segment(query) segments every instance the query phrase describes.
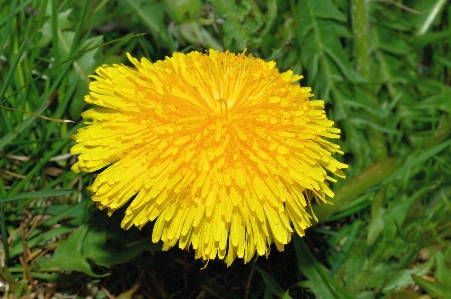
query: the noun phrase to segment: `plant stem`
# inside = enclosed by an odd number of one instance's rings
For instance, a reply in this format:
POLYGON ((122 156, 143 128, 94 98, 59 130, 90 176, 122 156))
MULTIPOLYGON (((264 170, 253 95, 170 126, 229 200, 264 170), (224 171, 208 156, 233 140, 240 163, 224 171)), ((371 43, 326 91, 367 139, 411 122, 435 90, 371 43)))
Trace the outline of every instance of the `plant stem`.
POLYGON ((371 64, 370 59, 369 36, 369 26, 368 15, 369 17, 368 8, 368 0, 352 0, 352 6, 351 10, 353 31, 354 35, 354 50, 357 61, 357 69, 363 77, 367 79, 371 79, 371 64))
MULTIPOLYGON (((351 7, 352 22, 354 37, 354 48, 358 70, 362 76, 370 82, 372 81, 371 58, 371 52, 369 44, 369 0, 352 0, 351 7)), ((367 132, 369 136, 370 143, 373 149, 374 158, 378 161, 387 157, 387 150, 385 137, 382 132, 370 126, 367 127, 367 132)), ((366 86, 365 89, 367 95, 367 99, 377 106, 377 99, 374 90, 371 86, 366 86)), ((371 117, 373 121, 378 122, 380 120, 371 117)))

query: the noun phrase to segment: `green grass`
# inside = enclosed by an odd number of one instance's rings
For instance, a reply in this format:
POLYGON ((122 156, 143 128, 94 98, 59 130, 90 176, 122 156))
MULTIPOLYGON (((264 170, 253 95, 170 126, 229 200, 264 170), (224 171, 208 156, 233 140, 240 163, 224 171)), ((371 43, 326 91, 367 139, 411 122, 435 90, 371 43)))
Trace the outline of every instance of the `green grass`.
POLYGON ((324 0, 275 1, 193 0, 186 6, 174 1, 99 0, 95 1, 17 0, 0 4, 0 158, 1 252, 0 291, 4 298, 19 298, 26 295, 64 294, 84 298, 90 295, 99 299, 114 296, 122 298, 284 298, 413 298, 426 293, 433 297, 451 298, 451 77, 451 8, 449 1, 435 0, 364 1, 324 0), (93 174, 75 174, 70 169, 76 158, 68 153, 73 142, 70 138, 83 123, 79 114, 87 108, 83 98, 88 92, 89 75, 101 64, 127 63, 125 53, 155 61, 178 51, 204 50, 210 48, 250 53, 265 60, 274 60, 281 71, 292 70, 303 75, 302 86, 312 86, 315 98, 326 100, 327 114, 342 131, 341 145, 345 153, 341 159, 348 164, 347 177, 335 186, 334 206, 313 206, 320 222, 308 231, 304 238, 295 237, 282 253, 273 248, 269 256, 244 265, 238 259, 229 269, 220 261, 211 261, 201 272, 204 262, 194 259, 194 253, 174 248, 166 252, 150 240, 152 223, 142 229, 120 230, 122 209, 109 218, 104 211, 97 211, 86 188, 93 182, 93 174), (56 122, 48 118, 73 122, 56 122))

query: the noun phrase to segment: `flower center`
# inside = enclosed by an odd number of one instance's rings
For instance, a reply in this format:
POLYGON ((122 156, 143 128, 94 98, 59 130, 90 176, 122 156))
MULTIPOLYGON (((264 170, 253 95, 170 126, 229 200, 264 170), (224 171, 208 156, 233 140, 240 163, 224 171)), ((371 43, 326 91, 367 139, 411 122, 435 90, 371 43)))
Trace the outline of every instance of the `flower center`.
POLYGON ((216 100, 220 105, 220 110, 221 116, 225 116, 227 120, 228 118, 228 113, 229 111, 227 102, 224 98, 221 98, 216 100))

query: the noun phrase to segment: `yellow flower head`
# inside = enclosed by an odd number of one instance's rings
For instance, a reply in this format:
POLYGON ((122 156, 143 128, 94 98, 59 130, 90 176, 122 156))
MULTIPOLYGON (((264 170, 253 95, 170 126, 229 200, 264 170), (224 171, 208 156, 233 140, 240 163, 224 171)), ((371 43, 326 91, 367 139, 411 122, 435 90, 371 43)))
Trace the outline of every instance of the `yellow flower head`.
POLYGON ((311 216, 305 211, 313 194, 318 201, 327 202, 326 196, 334 197, 325 180, 336 181, 327 175, 326 170, 340 177, 345 177, 341 170, 348 167, 331 157, 335 153, 341 153, 339 146, 322 138, 338 138, 340 132, 326 116, 323 101, 310 101, 311 89, 294 83, 302 77, 291 72, 279 73, 274 62, 267 62, 251 56, 211 50, 207 54, 195 51, 188 54, 176 53, 162 61, 152 63, 144 58, 140 61, 128 55, 135 68, 122 65, 102 66, 96 70, 95 81, 90 84, 90 94, 85 97, 86 102, 99 106, 83 113, 82 118, 92 120, 74 136, 76 143, 71 150, 71 154, 79 154, 78 161, 72 168, 75 172, 85 171, 92 172, 111 165, 101 172, 89 188, 99 208, 108 208, 109 215, 133 198, 121 225, 125 230, 134 225, 141 229, 147 222, 156 220, 152 236, 153 242, 163 241, 163 251, 178 243, 180 248, 194 248, 196 258, 213 259, 217 256, 229 265, 238 257, 247 262, 256 254, 264 255, 273 241, 280 251, 290 240, 294 228, 301 237, 310 225, 311 216))

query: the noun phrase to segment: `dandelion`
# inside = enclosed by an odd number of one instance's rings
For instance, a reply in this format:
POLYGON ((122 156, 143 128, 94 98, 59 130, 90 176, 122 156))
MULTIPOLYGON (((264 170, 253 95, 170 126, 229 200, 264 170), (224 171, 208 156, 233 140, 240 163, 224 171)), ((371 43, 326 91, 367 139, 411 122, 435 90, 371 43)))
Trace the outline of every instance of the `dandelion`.
POLYGON ((90 121, 72 137, 77 141, 70 153, 80 155, 72 168, 75 172, 92 172, 106 167, 88 189, 93 192, 93 199, 101 209, 107 208, 109 215, 132 199, 121 225, 125 230, 134 225, 141 229, 148 221, 155 221, 152 236, 153 242, 163 241, 163 250, 167 250, 177 244, 182 249, 194 248, 196 258, 208 259, 224 259, 228 266, 238 257, 247 262, 256 254, 265 255, 273 242, 281 252, 290 239, 294 229, 301 237, 311 224, 312 216, 306 211, 313 197, 319 202, 328 203, 326 196, 334 197, 326 181, 336 182, 327 172, 344 178, 342 170, 348 166, 333 159, 332 154, 342 153, 339 146, 323 138, 339 138, 340 132, 326 116, 323 101, 311 100, 311 89, 294 83, 302 78, 291 71, 280 73, 273 62, 266 62, 250 55, 210 50, 208 53, 192 52, 188 54, 176 53, 162 61, 152 63, 144 58, 140 61, 126 54, 135 68, 122 65, 102 66, 97 69, 85 100, 96 107, 83 113, 82 117, 90 121))

